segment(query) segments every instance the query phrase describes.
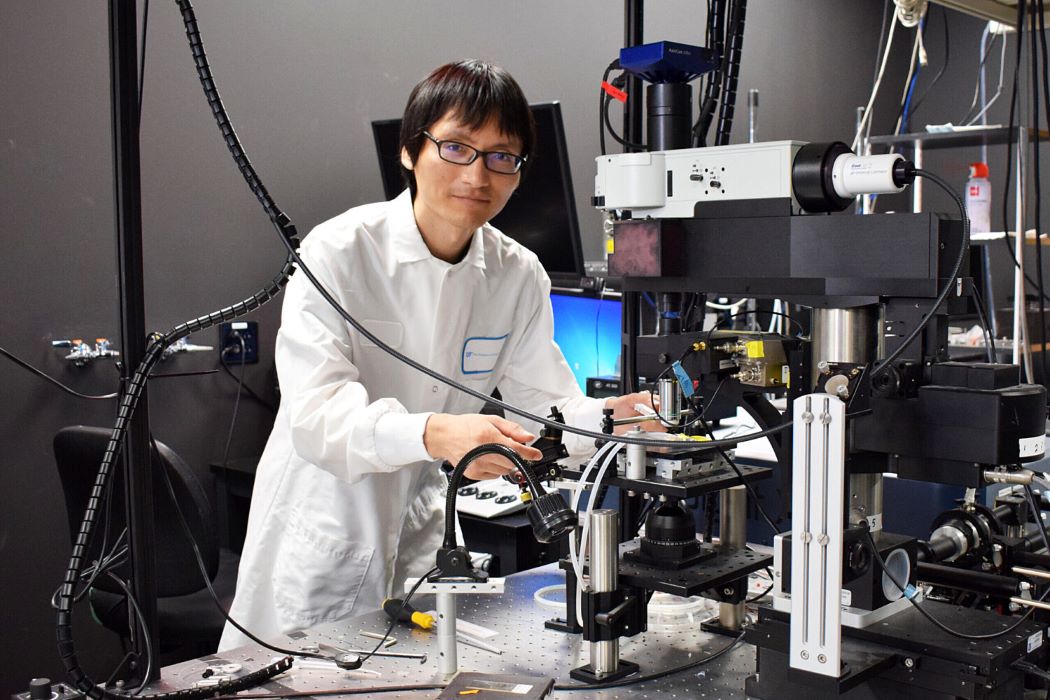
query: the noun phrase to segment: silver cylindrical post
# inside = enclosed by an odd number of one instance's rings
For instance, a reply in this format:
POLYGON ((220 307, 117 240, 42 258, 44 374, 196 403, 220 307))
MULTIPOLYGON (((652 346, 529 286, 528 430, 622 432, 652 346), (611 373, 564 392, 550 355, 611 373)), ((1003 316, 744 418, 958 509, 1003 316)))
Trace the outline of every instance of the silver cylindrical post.
MULTIPOLYGON (((819 372, 818 366, 822 363, 851 363, 862 364, 877 359, 880 355, 878 307, 873 305, 848 309, 835 309, 813 308, 812 313, 812 349, 811 372, 815 380, 819 372)), ((883 511, 883 478, 881 474, 857 474, 850 477, 849 523, 857 524, 866 520, 875 529, 880 529, 881 515, 883 511)))
POLYGON ((456 630, 456 607, 455 594, 450 592, 437 592, 436 597, 436 608, 438 620, 437 629, 439 657, 439 673, 450 676, 456 673, 458 669, 456 630))
MULTIPOLYGON (((590 558, 591 590, 596 593, 614 592, 618 584, 618 550, 619 512, 611 509, 601 509, 592 512, 590 516, 590 558)), ((619 665, 619 639, 604 641, 590 642, 590 664, 595 676, 600 676, 618 671, 619 665)))
MULTIPOLYGON (((747 540, 746 529, 746 506, 747 492, 745 486, 741 485, 722 490, 720 494, 720 548, 724 551, 744 548, 747 540)), ((739 630, 744 620, 744 603, 719 603, 719 625, 726 629, 739 630)))
POLYGON ((660 415, 667 424, 674 425, 678 425, 680 419, 681 409, 681 393, 676 379, 670 378, 662 378, 658 381, 659 411, 660 415))
MULTIPOLYGON (((628 444, 626 448, 626 465, 625 474, 627 479, 641 480, 645 478, 646 474, 646 447, 642 444, 628 444)), ((639 427, 627 434, 633 437, 639 437, 645 433, 639 427)))

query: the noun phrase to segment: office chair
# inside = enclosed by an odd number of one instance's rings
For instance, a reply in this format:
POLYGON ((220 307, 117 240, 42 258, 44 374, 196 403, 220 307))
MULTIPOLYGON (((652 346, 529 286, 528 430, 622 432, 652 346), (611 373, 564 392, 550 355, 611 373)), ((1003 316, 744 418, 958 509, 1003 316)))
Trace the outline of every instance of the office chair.
MULTIPOLYGON (((225 620, 209 594, 161 473, 155 469, 152 483, 156 539, 155 551, 158 619, 159 659, 165 665, 213 653, 217 647, 225 620)), ((201 482, 185 462, 162 442, 155 441, 151 454, 153 467, 162 466, 167 470, 181 510, 189 525, 214 588, 225 608, 232 602, 239 559, 237 554, 219 548, 211 503, 201 482)), ((108 428, 72 426, 59 430, 53 441, 56 462, 63 488, 72 538, 76 538, 89 496, 112 431, 108 428)), ((89 599, 94 617, 105 627, 119 634, 123 640, 129 638, 129 611, 125 594, 108 576, 99 576, 90 590, 89 599)), ((122 468, 111 473, 108 505, 103 508, 95 528, 87 562, 99 560, 107 519, 110 546, 125 528, 124 477, 122 468)), ((122 579, 127 580, 129 569, 125 562, 113 571, 122 579)))

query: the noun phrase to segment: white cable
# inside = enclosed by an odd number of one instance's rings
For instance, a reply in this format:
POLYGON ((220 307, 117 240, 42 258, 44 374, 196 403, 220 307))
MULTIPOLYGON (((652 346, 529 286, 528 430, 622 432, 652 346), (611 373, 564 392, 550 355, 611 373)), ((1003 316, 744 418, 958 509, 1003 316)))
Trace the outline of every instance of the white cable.
MULTIPOLYGON (((598 463, 604 454, 612 450, 615 443, 609 442, 602 446, 590 459, 582 473, 580 479, 571 499, 571 508, 573 512, 578 513, 580 500, 591 471, 598 463)), ((578 582, 582 582, 582 570, 581 557, 577 550, 577 538, 573 535, 569 539, 570 560, 578 582)))
POLYGON ((862 140, 862 136, 870 127, 872 108, 880 87, 892 46, 897 22, 893 21, 891 24, 886 44, 881 62, 875 82, 861 121, 852 144, 851 148, 855 153, 862 140))
MULTIPOLYGON (((592 485, 591 494, 586 511, 583 515, 579 551, 573 559, 575 537, 570 538, 570 556, 577 579, 576 594, 576 614, 578 625, 583 626, 581 605, 583 582, 583 573, 582 562, 586 560, 589 534, 590 514, 602 481, 610 463, 615 460, 617 454, 624 444, 610 442, 598 450, 581 476, 581 484, 585 484, 587 476, 599 457, 604 454, 605 458, 592 485)), ((580 498, 583 488, 574 493, 573 504, 573 510, 578 511, 580 498)))
POLYGON ((894 135, 899 135, 903 124, 903 107, 906 100, 915 73, 921 40, 922 32, 917 30, 915 40, 909 65, 909 71, 906 78, 901 96, 899 108, 900 113, 895 126, 894 135))
POLYGON ((1003 90, 1004 82, 1004 73, 1006 46, 1005 35, 1001 41, 1002 46, 1000 64, 999 82, 995 93, 990 100, 985 103, 982 108, 973 118, 966 122, 967 126, 974 124, 977 120, 981 118, 996 101, 1000 96, 1003 90))

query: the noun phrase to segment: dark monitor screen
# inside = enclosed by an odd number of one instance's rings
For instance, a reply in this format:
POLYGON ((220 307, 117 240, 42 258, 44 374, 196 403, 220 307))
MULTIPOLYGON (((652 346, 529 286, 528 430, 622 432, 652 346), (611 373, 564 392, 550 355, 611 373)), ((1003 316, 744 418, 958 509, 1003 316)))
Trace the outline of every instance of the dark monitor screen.
POLYGON ((554 339, 562 351, 582 390, 586 391, 586 378, 591 377, 620 377, 621 336, 621 301, 617 298, 606 298, 574 294, 552 293, 551 298, 554 320, 554 339))
MULTIPOLYGON (((556 286, 577 286, 583 273, 583 262, 578 221, 560 106, 557 102, 531 105, 537 128, 537 146, 519 187, 506 206, 491 222, 493 226, 534 252, 556 286)), ((401 119, 372 121, 385 196, 391 200, 405 189, 399 166, 398 144, 401 119)))

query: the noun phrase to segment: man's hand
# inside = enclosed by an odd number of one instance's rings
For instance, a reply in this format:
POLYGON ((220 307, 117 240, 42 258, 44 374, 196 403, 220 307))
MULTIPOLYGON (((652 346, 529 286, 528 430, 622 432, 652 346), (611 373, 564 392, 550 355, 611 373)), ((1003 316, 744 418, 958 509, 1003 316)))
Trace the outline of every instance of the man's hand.
MULTIPOLYGON (((605 408, 613 408, 613 420, 635 417, 641 415, 635 408, 635 404, 641 404, 650 408, 657 409, 653 405, 651 393, 646 391, 608 398, 605 403, 605 408)), ((622 434, 638 425, 642 426, 647 432, 666 432, 666 428, 659 419, 655 419, 640 424, 615 426, 614 434, 622 434)))
MULTIPOLYGON (((542 456, 540 450, 525 445, 536 438, 514 422, 495 416, 478 414, 456 415, 438 413, 429 417, 424 432, 424 445, 428 453, 436 459, 444 459, 455 465, 472 449, 483 444, 495 443, 510 447, 526 460, 539 460, 542 456)), ((483 455, 472 462, 465 472, 466 477, 475 480, 485 480, 499 477, 512 471, 515 467, 505 458, 498 455, 483 455)))

